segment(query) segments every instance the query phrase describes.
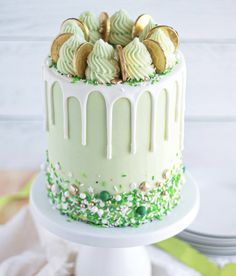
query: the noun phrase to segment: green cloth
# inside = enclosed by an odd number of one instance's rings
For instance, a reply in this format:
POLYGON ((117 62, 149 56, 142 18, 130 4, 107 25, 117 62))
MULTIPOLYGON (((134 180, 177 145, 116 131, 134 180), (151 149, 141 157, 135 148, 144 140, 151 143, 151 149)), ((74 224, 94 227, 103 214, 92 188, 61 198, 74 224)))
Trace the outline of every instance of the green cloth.
POLYGON ((29 195, 29 193, 33 179, 33 177, 18 193, 7 195, 0 197, 0 210, 1 210, 9 203, 15 200, 23 199, 27 199, 29 195))
POLYGON ((153 245, 158 247, 177 259, 179 261, 187 266, 192 268, 200 273, 204 276, 236 276, 236 264, 227 264, 221 269, 216 265, 212 262, 207 259, 207 257, 202 254, 192 247, 187 243, 180 240, 176 238, 172 238, 153 245))
MULTIPOLYGON (((154 246, 166 252, 177 259, 178 261, 195 270, 204 276, 236 276, 236 264, 226 264, 222 269, 220 268, 212 262, 207 259, 207 257, 202 254, 192 247, 187 243, 180 240, 176 238, 171 238, 164 241, 154 244, 154 246)), ((10 202, 15 200, 28 198, 33 178, 17 193, 12 195, 7 195, 0 198, 0 210, 10 202)))

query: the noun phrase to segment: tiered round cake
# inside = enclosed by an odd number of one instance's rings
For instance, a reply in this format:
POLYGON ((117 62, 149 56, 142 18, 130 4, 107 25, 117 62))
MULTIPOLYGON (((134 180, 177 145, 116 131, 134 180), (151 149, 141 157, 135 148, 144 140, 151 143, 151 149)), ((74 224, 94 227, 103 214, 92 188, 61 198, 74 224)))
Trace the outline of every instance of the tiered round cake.
POLYGON ((181 188, 184 181, 181 154, 183 147, 184 125, 185 64, 183 55, 177 50, 179 42, 177 32, 169 26, 157 25, 148 14, 140 15, 134 22, 125 11, 121 10, 110 16, 103 11, 98 17, 89 12, 82 13, 79 18, 69 18, 62 23, 59 34, 52 43, 50 55, 44 65, 46 128, 48 141, 47 162, 45 169, 49 200, 63 214, 74 220, 79 220, 98 225, 115 227, 136 226, 157 219, 159 220, 178 204, 181 196, 181 188))

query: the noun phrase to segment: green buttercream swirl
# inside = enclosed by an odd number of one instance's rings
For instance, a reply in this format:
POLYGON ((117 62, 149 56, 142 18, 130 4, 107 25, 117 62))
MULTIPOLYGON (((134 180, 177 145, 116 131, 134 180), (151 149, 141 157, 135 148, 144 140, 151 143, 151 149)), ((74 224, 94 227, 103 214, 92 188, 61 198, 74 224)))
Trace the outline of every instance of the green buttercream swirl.
POLYGON ((127 45, 132 39, 132 30, 134 22, 130 19, 128 13, 124 10, 120 10, 111 16, 110 21, 111 25, 111 29, 110 33, 109 42, 112 44, 119 44, 123 46, 127 45))
POLYGON ((96 17, 93 13, 89 12, 83 12, 79 17, 80 20, 85 23, 89 30, 90 40, 90 42, 94 43, 101 38, 101 34, 99 32, 99 26, 100 26, 98 17, 96 17))
POLYGON ((125 47, 124 48, 124 53, 127 69, 128 79, 143 80, 150 79, 150 75, 154 74, 155 72, 154 66, 153 66, 151 57, 149 53, 144 44, 140 42, 138 38, 136 38, 125 47))
POLYGON ((73 33, 78 35, 82 37, 83 38, 84 38, 84 34, 83 32, 76 22, 72 20, 70 20, 68 21, 63 24, 62 25, 60 32, 61 33, 73 33))
POLYGON ((75 34, 69 38, 61 47, 59 53, 59 58, 57 62, 57 68, 60 72, 64 74, 68 74, 75 75, 73 67, 73 60, 74 54, 76 50, 79 46, 80 44, 85 42, 84 38, 77 34, 75 34))
POLYGON ((167 62, 166 68, 168 69, 172 68, 176 64, 176 60, 175 49, 174 45, 171 40, 162 30, 158 30, 158 31, 151 35, 150 39, 152 39, 158 42, 161 46, 165 53, 166 59, 166 64, 167 62))
POLYGON ((119 68, 118 63, 114 58, 114 50, 112 46, 105 42, 101 39, 99 39, 95 44, 93 49, 91 53, 89 54, 87 62, 88 66, 86 70, 86 79, 96 81, 103 84, 108 83, 110 83, 112 79, 118 77, 119 73, 119 68))
POLYGON ((154 19, 150 19, 148 24, 147 24, 143 30, 140 34, 139 37, 140 41, 143 41, 146 37, 149 31, 153 28, 157 26, 157 24, 152 20, 154 19))

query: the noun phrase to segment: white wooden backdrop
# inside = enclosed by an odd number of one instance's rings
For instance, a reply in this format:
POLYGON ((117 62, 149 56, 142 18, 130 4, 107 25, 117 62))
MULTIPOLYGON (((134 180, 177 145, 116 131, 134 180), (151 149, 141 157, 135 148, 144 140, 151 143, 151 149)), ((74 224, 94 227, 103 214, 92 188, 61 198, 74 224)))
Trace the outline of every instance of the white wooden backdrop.
POLYGON ((98 13, 103 10, 112 13, 121 8, 127 9, 133 18, 144 12, 150 13, 158 22, 174 26, 179 32, 182 41, 181 47, 186 57, 188 69, 186 125, 185 151, 184 153, 186 162, 197 179, 206 182, 213 181, 222 183, 233 181, 236 164, 236 43, 236 0, 230 0, 138 0, 126 0, 112 1, 104 0, 96 1, 86 0, 82 1, 76 0, 23 0, 19 1, 15 0, 4 1, 0 0, 0 168, 37 168, 43 159, 45 144, 42 116, 42 89, 41 66, 44 59, 48 54, 51 38, 57 34, 61 21, 69 17, 77 17, 83 10, 90 10, 98 13))

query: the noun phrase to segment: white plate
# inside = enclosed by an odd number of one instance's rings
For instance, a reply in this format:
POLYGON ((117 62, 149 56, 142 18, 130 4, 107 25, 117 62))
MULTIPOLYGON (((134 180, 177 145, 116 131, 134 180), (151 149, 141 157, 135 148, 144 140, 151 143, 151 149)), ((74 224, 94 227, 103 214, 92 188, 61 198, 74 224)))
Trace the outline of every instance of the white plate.
POLYGON ((227 181, 223 183, 219 181, 219 182, 202 181, 197 182, 200 190, 201 200, 200 206, 200 210, 195 221, 187 229, 196 233, 210 236, 214 236, 218 238, 232 238, 236 240, 236 180, 232 179, 231 181, 227 181))
POLYGON ((230 238, 223 238, 212 236, 208 236, 197 233, 185 230, 179 234, 178 237, 188 242, 193 242, 208 245, 226 247, 236 247, 236 239, 230 238))

